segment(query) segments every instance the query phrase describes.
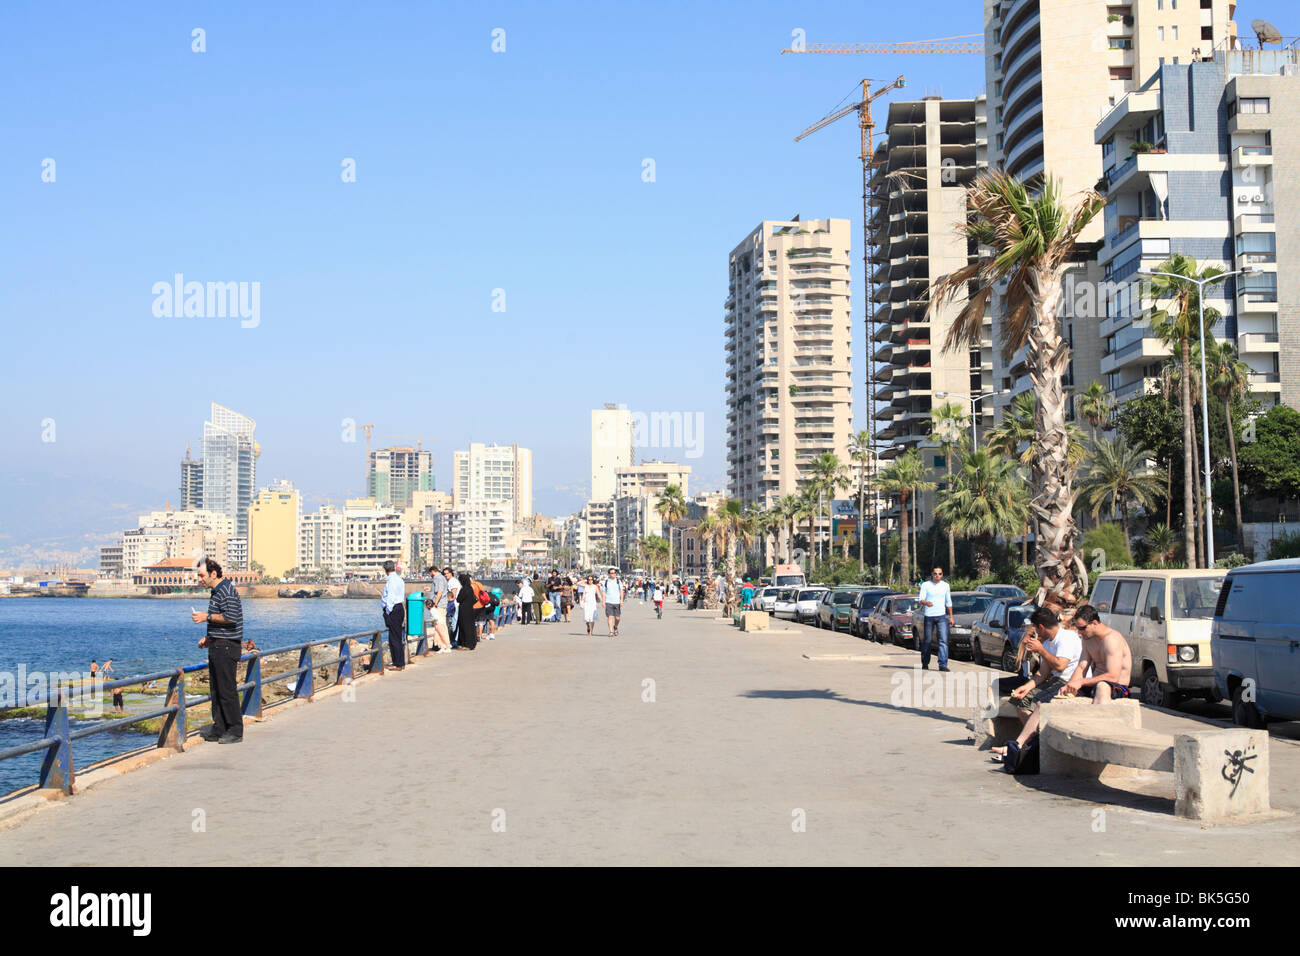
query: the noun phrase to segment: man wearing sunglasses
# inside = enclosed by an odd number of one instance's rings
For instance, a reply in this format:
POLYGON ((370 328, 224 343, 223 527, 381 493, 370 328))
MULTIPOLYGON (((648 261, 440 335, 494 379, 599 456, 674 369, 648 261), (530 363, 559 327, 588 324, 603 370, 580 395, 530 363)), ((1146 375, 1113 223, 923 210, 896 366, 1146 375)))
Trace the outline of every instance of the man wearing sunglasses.
POLYGON ((921 583, 919 601, 923 606, 923 632, 920 648, 923 670, 928 670, 931 656, 931 646, 932 634, 937 635, 938 671, 948 672, 948 645, 949 629, 953 623, 953 616, 950 587, 943 579, 944 571, 937 567, 932 570, 931 580, 921 583))

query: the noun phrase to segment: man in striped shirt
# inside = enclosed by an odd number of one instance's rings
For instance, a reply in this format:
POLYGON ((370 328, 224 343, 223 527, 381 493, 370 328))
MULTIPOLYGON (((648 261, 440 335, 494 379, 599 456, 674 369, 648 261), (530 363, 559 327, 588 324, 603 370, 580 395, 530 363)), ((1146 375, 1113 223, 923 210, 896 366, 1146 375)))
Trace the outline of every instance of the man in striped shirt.
POLYGON ((213 559, 200 559, 196 569, 199 584, 211 589, 208 613, 194 612, 192 618, 195 623, 207 623, 206 635, 197 644, 208 649, 210 694, 213 724, 199 734, 206 740, 226 744, 242 742, 243 726, 237 691, 237 665, 241 656, 243 635, 241 601, 232 582, 223 577, 221 565, 213 559))

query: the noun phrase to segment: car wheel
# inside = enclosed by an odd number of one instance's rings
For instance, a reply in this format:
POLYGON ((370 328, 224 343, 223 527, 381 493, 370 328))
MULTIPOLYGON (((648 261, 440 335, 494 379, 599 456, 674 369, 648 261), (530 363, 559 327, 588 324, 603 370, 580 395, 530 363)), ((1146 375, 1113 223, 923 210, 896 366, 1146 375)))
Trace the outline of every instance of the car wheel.
POLYGON ((1173 707, 1176 702, 1175 695, 1167 690, 1162 686, 1157 673, 1154 667, 1149 666, 1143 671, 1140 688, 1140 698, 1143 703, 1149 706, 1166 707, 1173 707))
POLYGON ((1244 699, 1244 685, 1239 684, 1234 690, 1232 696, 1232 710, 1233 720, 1235 725, 1252 729, 1265 729, 1266 725, 1254 701, 1248 701, 1244 699))
POLYGON ((978 638, 972 633, 971 640, 971 659, 974 664, 981 666, 985 665, 986 661, 978 638))
POLYGON ((1019 672, 1016 663, 1016 649, 1008 642, 1006 642, 1001 657, 1001 668, 1005 671, 1015 674, 1019 672))

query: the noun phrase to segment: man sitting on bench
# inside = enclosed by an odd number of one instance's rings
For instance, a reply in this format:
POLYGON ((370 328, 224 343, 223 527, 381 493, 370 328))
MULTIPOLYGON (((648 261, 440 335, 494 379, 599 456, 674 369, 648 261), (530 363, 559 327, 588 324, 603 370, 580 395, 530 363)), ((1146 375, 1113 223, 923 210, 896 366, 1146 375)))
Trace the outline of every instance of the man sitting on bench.
MULTIPOLYGON (((1010 697, 1023 724, 1021 732, 1015 742, 1021 749, 1037 733, 1039 724, 1039 706, 1055 697, 1073 677, 1079 665, 1082 652, 1082 643, 1077 633, 1060 626, 1060 620, 1055 611, 1045 607, 1041 607, 1034 611, 1029 620, 1034 633, 1027 633, 1022 640, 1026 650, 1039 653, 1041 661, 1038 671, 1023 684, 1012 691, 1010 697)), ((996 759, 1006 756, 1007 746, 991 748, 996 759)))
POLYGON ((1078 667, 1061 692, 1061 696, 1079 695, 1093 698, 1094 703, 1104 703, 1113 699, 1129 698, 1130 694, 1128 683, 1131 673, 1131 651, 1121 633, 1103 624, 1094 606, 1085 604, 1078 607, 1074 614, 1074 622, 1083 641, 1083 651, 1078 667))

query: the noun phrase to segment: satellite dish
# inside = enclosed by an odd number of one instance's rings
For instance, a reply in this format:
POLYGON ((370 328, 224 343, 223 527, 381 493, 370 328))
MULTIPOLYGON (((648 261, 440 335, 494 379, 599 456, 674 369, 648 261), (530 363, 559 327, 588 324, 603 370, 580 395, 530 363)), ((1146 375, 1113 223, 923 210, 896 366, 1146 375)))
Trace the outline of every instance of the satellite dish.
POLYGON ((1281 43, 1282 36, 1279 30, 1272 24, 1266 20, 1258 19, 1251 20, 1251 29, 1256 35, 1260 43, 1262 49, 1264 43, 1281 43))

